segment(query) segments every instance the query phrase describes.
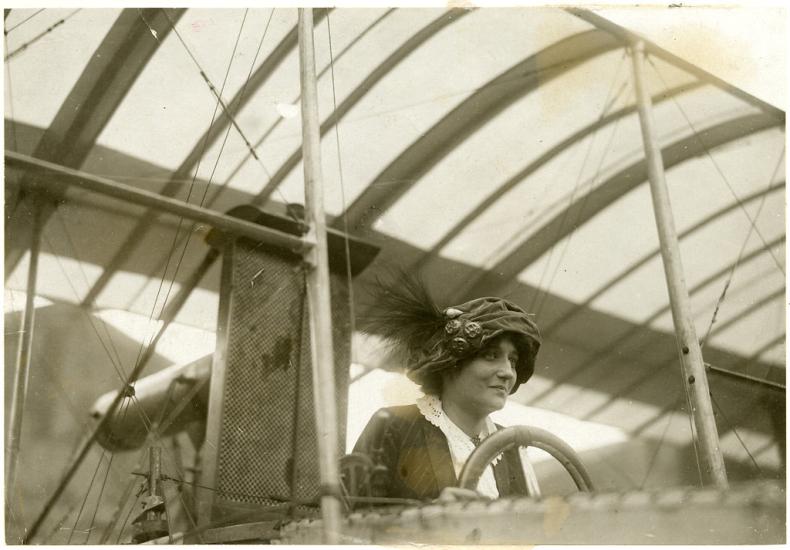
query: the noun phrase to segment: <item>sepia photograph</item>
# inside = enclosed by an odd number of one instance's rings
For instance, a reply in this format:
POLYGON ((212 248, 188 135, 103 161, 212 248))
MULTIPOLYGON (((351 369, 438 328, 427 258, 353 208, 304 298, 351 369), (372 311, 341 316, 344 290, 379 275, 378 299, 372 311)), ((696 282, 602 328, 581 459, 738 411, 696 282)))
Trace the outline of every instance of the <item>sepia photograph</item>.
POLYGON ((4 7, 4 543, 9 545, 234 544, 335 545, 777 545, 786 543, 786 208, 787 8, 778 3, 550 4, 453 1, 440 3, 193 5, 147 8, 120 3, 4 7))

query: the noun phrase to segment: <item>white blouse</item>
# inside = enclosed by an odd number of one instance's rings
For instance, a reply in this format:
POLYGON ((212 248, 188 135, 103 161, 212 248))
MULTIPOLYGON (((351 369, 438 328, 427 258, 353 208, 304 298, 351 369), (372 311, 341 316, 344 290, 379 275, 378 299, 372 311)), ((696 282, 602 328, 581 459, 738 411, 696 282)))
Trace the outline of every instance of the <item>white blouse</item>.
MULTIPOLYGON (((444 413, 440 399, 432 395, 426 395, 417 399, 416 403, 419 410, 426 420, 441 430, 447 440, 456 476, 460 476, 463 466, 475 448, 475 444, 467 434, 462 430, 444 413)), ((503 456, 499 455, 485 469, 478 483, 477 491, 485 496, 498 499, 499 495, 494 476, 493 467, 503 456)), ((528 455, 527 448, 522 447, 519 450, 528 489, 533 496, 540 497, 540 491, 535 472, 528 455)), ((481 440, 497 430, 496 425, 487 417, 484 430, 479 435, 481 440)))

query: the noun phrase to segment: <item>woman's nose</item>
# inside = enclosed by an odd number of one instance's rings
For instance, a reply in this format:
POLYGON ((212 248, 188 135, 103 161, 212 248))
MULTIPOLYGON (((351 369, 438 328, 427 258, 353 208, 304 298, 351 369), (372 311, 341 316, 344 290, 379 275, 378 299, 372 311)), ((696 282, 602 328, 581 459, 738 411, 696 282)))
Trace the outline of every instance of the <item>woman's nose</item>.
POLYGON ((509 360, 505 360, 499 364, 497 372, 497 376, 503 379, 515 379, 515 370, 509 360))

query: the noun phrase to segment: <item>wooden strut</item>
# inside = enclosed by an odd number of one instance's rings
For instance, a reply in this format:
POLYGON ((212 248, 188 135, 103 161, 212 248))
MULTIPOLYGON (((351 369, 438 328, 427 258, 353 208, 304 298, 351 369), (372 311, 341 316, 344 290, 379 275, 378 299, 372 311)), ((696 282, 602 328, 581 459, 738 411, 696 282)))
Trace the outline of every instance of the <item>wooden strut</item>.
POLYGON ((16 500, 14 492, 19 453, 23 416, 27 392, 32 351, 34 323, 35 319, 35 300, 39 255, 43 221, 41 206, 41 196, 32 201, 32 227, 26 293, 25 308, 22 314, 22 321, 16 361, 9 425, 9 431, 6 444, 5 485, 7 507, 16 500))
POLYGON ((299 252, 305 252, 311 248, 313 244, 304 238, 289 234, 211 210, 105 178, 11 151, 5 150, 5 161, 7 166, 24 170, 28 173, 39 177, 22 178, 20 184, 34 191, 48 194, 59 189, 72 186, 129 203, 151 208, 211 226, 221 231, 299 252))
POLYGON ((703 483, 725 490, 728 486, 727 476, 720 448, 718 434, 710 398, 709 388, 701 351, 691 312, 690 300, 685 281, 679 246, 664 171, 663 161, 654 130, 651 99, 644 80, 644 66, 645 46, 643 41, 639 40, 632 45, 632 59, 638 110, 651 193, 672 314, 684 382, 689 399, 700 448, 703 483))
POLYGON ((308 239, 315 243, 314 248, 305 255, 307 291, 309 303, 313 389, 321 485, 322 489, 321 500, 323 539, 324 544, 338 544, 340 539, 341 520, 340 485, 338 450, 337 414, 335 404, 334 359, 332 336, 329 269, 320 149, 320 130, 318 114, 317 84, 313 35, 313 17, 312 8, 299 8, 298 24, 302 123, 306 222, 309 228, 308 239))

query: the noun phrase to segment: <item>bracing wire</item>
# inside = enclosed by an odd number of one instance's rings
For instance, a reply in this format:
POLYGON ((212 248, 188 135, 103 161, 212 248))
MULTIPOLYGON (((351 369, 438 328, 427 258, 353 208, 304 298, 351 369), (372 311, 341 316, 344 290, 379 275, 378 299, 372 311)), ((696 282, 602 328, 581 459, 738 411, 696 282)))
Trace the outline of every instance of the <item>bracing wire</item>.
POLYGON ((8 29, 5 29, 4 32, 6 36, 14 30, 20 27, 44 11, 45 11, 45 8, 41 8, 36 11, 32 14, 20 22, 15 24, 15 25, 8 29))
MULTIPOLYGON (((748 233, 744 239, 736 260, 731 269, 726 280, 721 293, 715 305, 713 313, 704 337, 700 342, 700 348, 703 348, 709 337, 713 326, 716 321, 719 310, 725 298, 726 294, 743 257, 746 247, 756 225, 751 223, 748 233)), ((772 174, 768 181, 768 187, 770 187, 781 165, 785 155, 785 151, 783 147, 779 158, 772 174)), ((755 222, 759 217, 767 198, 767 194, 763 194, 754 217, 755 222)), ((769 246, 764 243, 766 247, 769 246)))
MULTIPOLYGON (((110 360, 110 362, 122 383, 126 384, 127 375, 123 372, 122 361, 106 324, 102 319, 99 323, 103 326, 116 360, 110 350, 105 344, 90 314, 82 308, 81 310, 94 332, 99 342, 110 360)), ((83 268, 79 253, 71 236, 67 226, 61 215, 60 210, 56 210, 56 216, 61 223, 69 245, 72 249, 72 253, 77 261, 87 286, 90 286, 83 268)), ((74 294, 77 301, 79 301, 79 295, 68 276, 60 259, 60 256, 54 253, 55 250, 45 234, 42 237, 53 254, 67 282, 74 294)), ((146 421, 144 410, 140 407, 136 397, 132 393, 131 398, 138 406, 137 409, 144 422, 146 421)))
POLYGON ((104 493, 111 469, 113 460, 115 455, 111 451, 107 467, 99 492, 93 513, 87 529, 87 536, 84 544, 88 544, 90 537, 95 526, 96 517, 100 506, 102 497, 104 493))
POLYGON ((673 419, 673 413, 679 404, 681 398, 680 391, 679 389, 678 395, 672 407, 667 411, 668 419, 661 436, 656 446, 649 462, 648 467, 642 480, 639 486, 639 490, 643 490, 644 487, 655 465, 658 454, 664 444, 668 431, 673 419))
MULTIPOLYGON (((197 68, 201 76, 214 96, 216 97, 218 104, 222 108, 223 112, 237 132, 246 146, 248 151, 269 178, 271 177, 270 173, 260 158, 255 149, 238 124, 233 113, 231 113, 222 97, 222 90, 218 91, 216 87, 210 79, 184 40, 167 12, 164 13, 170 23, 171 27, 179 41, 197 68)), ((298 223, 300 220, 290 212, 289 213, 298 223)), ((283 202, 287 204, 287 200, 281 195, 283 202)), ((266 29, 268 31, 268 23, 266 29)))
MULTIPOLYGON (((393 8, 383 14, 370 25, 349 44, 344 47, 334 58, 335 63, 342 57, 368 33, 384 19, 396 10, 393 8)), ((271 124, 263 134, 255 141, 254 148, 256 149, 276 130, 284 119, 279 117, 275 122, 271 124)), ((230 182, 242 168, 250 157, 248 153, 230 172, 225 182, 230 182)), ((331 68, 328 64, 317 75, 318 80, 331 68)), ((210 199, 209 204, 213 203, 226 184, 222 188, 218 189, 214 196, 210 199)), ((292 104, 299 100, 301 93, 299 93, 291 101, 292 104)), ((278 191, 279 197, 283 200, 282 193, 278 191)))
POLYGON ((132 475, 127 483, 118 504, 98 542, 99 546, 105 544, 111 535, 117 525, 121 515, 123 507, 126 504, 137 481, 132 475))
MULTIPOLYGON (((228 180, 221 185, 215 187, 215 191, 211 199, 206 200, 210 187, 230 133, 230 127, 228 127, 209 179, 203 193, 200 203, 201 206, 210 206, 220 193, 227 186, 228 180)), ((256 62, 261 50, 271 22, 274 11, 274 7, 269 16, 255 54, 251 63, 247 76, 239 94, 236 104, 240 106, 246 93, 247 87, 252 76, 256 62)), ((293 219, 298 222, 300 221, 297 215, 286 204, 286 213, 293 219)), ((191 237, 195 224, 192 224, 191 228, 187 233, 185 239, 187 244, 183 245, 185 249, 191 237)), ((200 158, 202 158, 208 143, 209 134, 207 132, 200 158)), ((175 247, 180 247, 184 241, 178 235, 175 241, 175 247)), ((198 170, 196 170, 192 181, 194 182, 197 176, 198 170)), ((214 121, 213 117, 209 129, 213 126, 214 121)), ((279 193, 282 200, 285 202, 285 198, 279 193)), ((224 91, 224 82, 222 88, 224 91)), ((268 171, 266 171, 268 177, 268 171)))
POLYGON ((5 56, 4 60, 7 61, 26 50, 30 46, 63 24, 68 20, 79 12, 83 8, 78 8, 65 17, 57 21, 46 29, 5 56))
POLYGON ((730 421, 724 411, 715 398, 715 397, 711 391, 711 397, 712 401, 725 421, 733 432, 738 441, 749 457, 759 475, 763 476, 763 473, 755 458, 752 454, 732 423, 730 421))
MULTIPOLYGON (((77 261, 78 266, 84 281, 87 288, 91 286, 84 268, 82 257, 69 230, 64 218, 62 214, 62 210, 59 208, 54 211, 60 223, 69 246, 71 249, 74 257, 77 261)), ((105 321, 100 319, 100 323, 104 330, 106 336, 109 342, 110 347, 114 353, 115 358, 119 372, 123 379, 125 375, 122 364, 123 362, 105 321)), ((79 296, 75 294, 75 299, 79 300, 79 296)))
POLYGON ((105 458, 106 452, 102 451, 93 474, 87 490, 83 499, 73 526, 70 533, 66 544, 71 544, 72 538, 77 528, 77 526, 84 510, 85 506, 94 484, 98 473, 105 458))
MULTIPOLYGON (((756 226, 756 219, 751 216, 746 209, 740 198, 735 192, 730 182, 713 156, 704 141, 700 138, 700 134, 679 102, 673 95, 672 100, 696 138, 703 147, 706 155, 713 165, 716 171, 738 204, 740 208, 750 223, 773 259, 777 267, 782 274, 786 276, 785 271, 781 263, 774 254, 772 250, 768 249, 765 238, 756 226)), ((666 81, 650 56, 646 56, 649 63, 663 83, 667 87, 666 81)))
MULTIPOLYGON (((619 78, 621 69, 622 69, 626 55, 625 49, 612 78, 603 103, 604 103, 599 119, 603 119, 606 115, 608 110, 614 105, 614 99, 622 92, 623 87, 613 96, 615 85, 619 78)), ((581 184, 582 176, 598 134, 597 128, 591 137, 569 198, 569 205, 575 202, 576 194, 581 184)), ((555 246, 551 247, 546 263, 529 308, 530 311, 534 311, 540 298, 542 291, 541 290, 545 277, 551 268, 551 260, 556 248, 556 237, 555 240, 555 246)), ((558 229, 558 233, 566 224, 569 213, 567 208, 558 229)), ((590 182, 590 186, 594 185, 594 177, 590 182)), ((551 283, 549 282, 545 291, 546 294, 551 283)), ((553 272, 556 276, 557 269, 553 272)), ((568 241, 566 239, 566 250, 568 241)))
MULTIPOLYGON (((97 499, 95 508, 89 524, 88 533, 85 544, 89 542, 92 531, 94 529, 96 517, 100 506, 102 497, 104 493, 109 475, 111 471, 113 460, 115 456, 114 452, 110 452, 110 457, 101 487, 97 499)), ((126 406, 121 413, 121 421, 122 423, 128 413, 129 405, 127 402, 126 406)))
POLYGON ((76 504, 69 508, 57 522, 56 521, 49 533, 43 538, 44 544, 49 544, 52 538, 60 531, 62 527, 69 517, 74 512, 76 508, 76 504))
MULTIPOLYGON (((180 256, 177 261, 164 298, 162 309, 168 301, 187 250, 193 231, 189 230, 182 248, 180 256)), ((243 16, 230 57, 219 95, 223 93, 228 80, 249 10, 246 9, 243 16)), ((226 132, 218 154, 215 160, 210 176, 203 193, 200 203, 202 205, 209 187, 212 181, 220 160, 230 132, 230 125, 226 132)), ((174 238, 172 251, 179 246, 178 241, 183 221, 181 217, 174 238)), ((198 168, 196 168, 192 186, 190 186, 186 202, 189 202, 198 173, 200 163, 198 163, 198 168)), ((210 128, 213 125, 219 103, 222 99, 218 99, 210 124, 210 128)), ((205 153, 208 140, 208 132, 201 152, 201 160, 205 153)), ((170 262, 170 257, 168 257, 168 261, 165 267, 165 274, 170 262)), ((191 227, 194 228, 196 224, 193 223, 191 227)))
MULTIPOLYGON (((166 10, 164 13, 170 24, 172 29, 188 55, 196 66, 200 74, 212 93, 216 98, 218 103, 222 108, 223 112, 228 119, 239 134, 250 152, 257 161, 259 158, 246 136, 239 126, 233 115, 229 110, 222 97, 222 91, 217 89, 185 42, 166 10)), ((247 12, 249 10, 245 10, 245 19, 247 12)))
MULTIPOLYGON (((695 455, 695 461, 697 468, 700 486, 704 486, 701 468, 701 463, 697 440, 698 438, 693 419, 693 406, 688 387, 686 383, 685 374, 682 367, 677 370, 681 378, 680 382, 684 391, 688 415, 689 427, 692 444, 695 455)), ((677 353, 681 353, 679 349, 677 353)))
MULTIPOLYGON (((105 342, 98 329, 95 325, 91 316, 87 311, 82 310, 86 319, 93 330, 101 346, 104 350, 111 364, 121 380, 124 382, 125 378, 120 364, 116 364, 114 354, 105 342)), ((44 233, 41 237, 52 253, 56 260, 60 269, 64 275, 65 279, 75 296, 75 299, 79 300, 79 294, 73 285, 60 259, 59 255, 55 254, 55 248, 44 233)), ((117 357, 117 350, 115 354, 117 357)))
MULTIPOLYGON (((184 217, 180 217, 177 229, 170 247, 167 259, 165 264, 149 318, 149 324, 153 319, 154 315, 164 284, 169 266, 176 248, 184 217)), ((188 202, 192 194, 199 170, 201 162, 206 151, 208 139, 205 139, 202 148, 188 192, 186 202, 188 202)), ((141 19, 151 31, 155 38, 158 40, 157 35, 146 20, 141 10, 137 10, 141 19)), ((143 350, 146 346, 144 339, 138 350, 137 358, 135 364, 139 363, 143 354, 143 350)), ((213 124, 220 106, 219 100, 215 105, 210 122, 210 126, 213 124)), ((234 47, 234 54, 240 37, 247 14, 246 10, 234 47)), ((222 87, 222 92, 226 83, 232 62, 233 56, 231 58, 222 87)), ((164 12, 172 28, 180 38, 173 22, 165 10, 164 12)), ((188 54, 194 59, 190 51, 184 44, 188 54)), ((153 339, 153 335, 149 341, 149 347, 153 339)), ((176 278, 174 274, 173 280, 176 278)), ((172 289, 172 281, 170 287, 172 289)))
MULTIPOLYGON (((25 544, 36 535, 42 523, 53 506, 80 465, 87 455, 98 434, 101 423, 83 443, 76 456, 65 472, 61 481, 52 496, 48 499, 39 515, 25 535, 25 544)), ((123 381, 125 386, 129 386, 140 374, 140 365, 136 364, 131 374, 123 381)), ((113 416, 114 412, 122 399, 120 391, 107 413, 107 417, 113 416)), ((141 414, 141 418, 150 432, 150 423, 138 402, 138 410, 141 414)), ((112 363, 112 356, 100 336, 99 341, 112 363)), ((71 283, 70 277, 66 276, 67 282, 77 296, 76 290, 71 283)), ((65 271, 58 256, 54 255, 64 273, 65 271)), ((52 250, 45 233, 41 236, 52 250)), ((92 322, 91 324, 98 337, 98 332, 92 322)), ((132 399, 137 401, 133 395, 132 399)))
POLYGON ((134 501, 127 514, 123 523, 122 523, 115 542, 116 545, 119 544, 131 516, 137 506, 137 504, 144 490, 144 483, 138 492, 134 501))
POLYGON ((335 135, 341 199, 343 231, 346 263, 346 273, 349 296, 350 328, 350 336, 353 344, 353 338, 356 324, 354 306, 354 292, 353 288, 350 243, 346 210, 346 201, 342 162, 341 144, 337 118, 337 102, 334 67, 334 60, 331 30, 330 15, 328 12, 326 16, 329 49, 330 57, 330 71, 332 87, 333 110, 335 135))
MULTIPOLYGON (((549 280, 541 294, 542 298, 534 311, 536 315, 540 315, 548 298, 549 292, 563 262, 573 237, 576 232, 578 220, 590 198, 590 194, 588 192, 582 199, 581 205, 573 225, 574 228, 566 239, 558 261, 549 280)), ((601 157, 597 167, 593 176, 590 180, 590 188, 592 189, 603 167, 603 164, 606 158, 606 153, 614 140, 621 118, 615 120, 608 142, 604 149, 604 153, 601 157)), ((601 119, 607 114, 602 113, 601 119)))

